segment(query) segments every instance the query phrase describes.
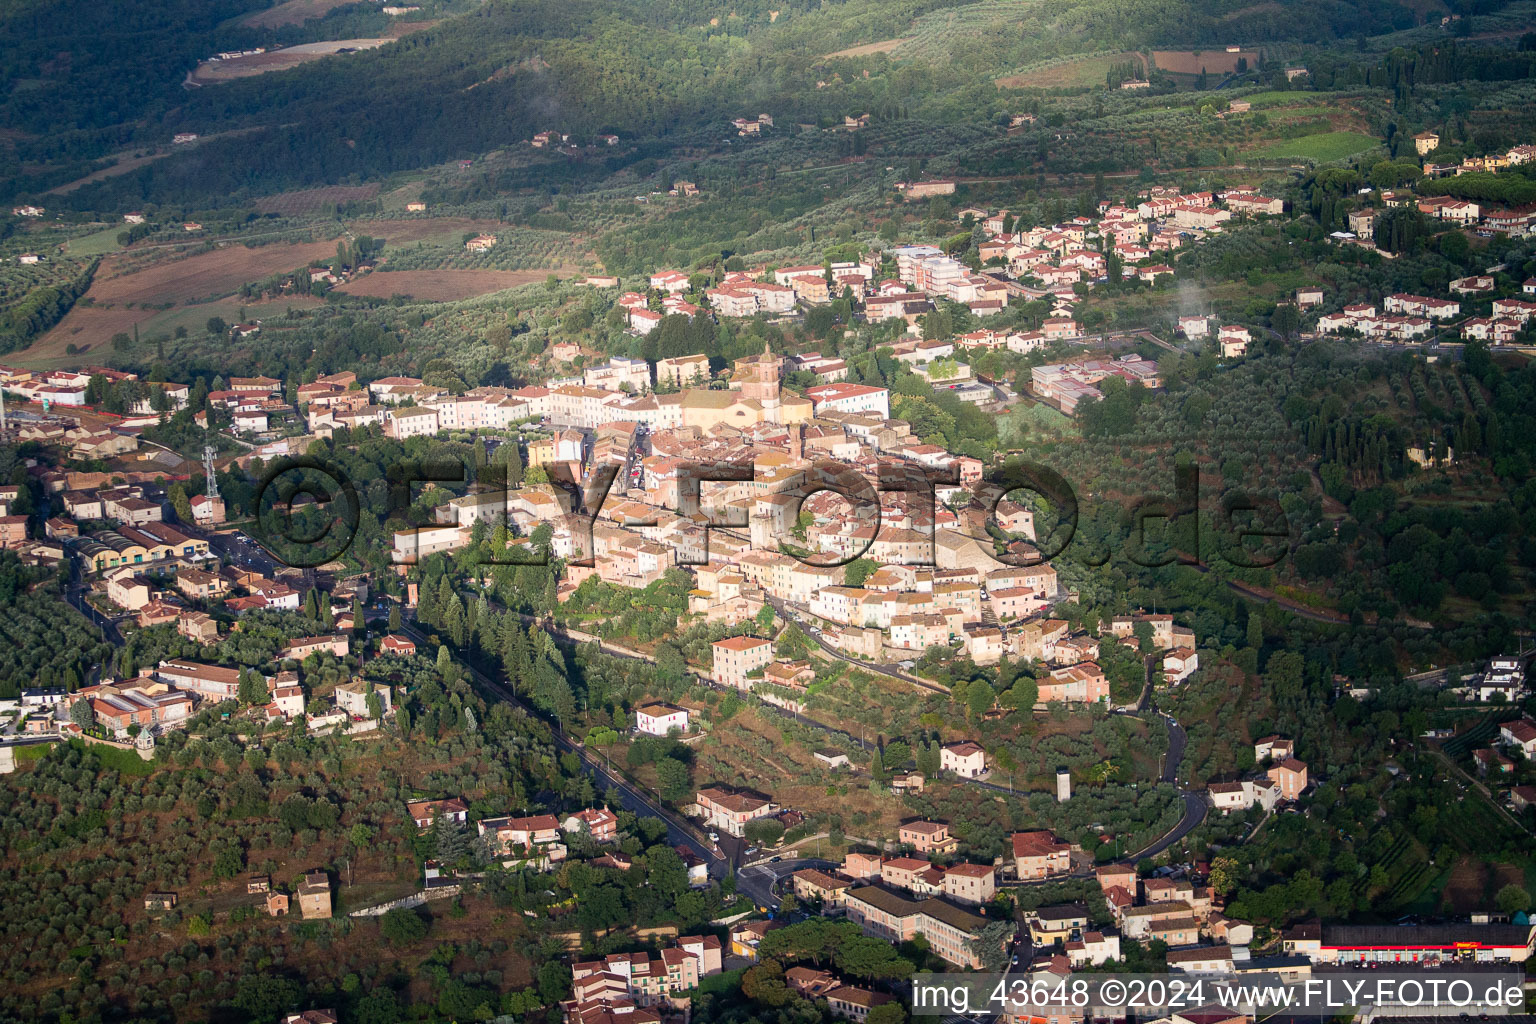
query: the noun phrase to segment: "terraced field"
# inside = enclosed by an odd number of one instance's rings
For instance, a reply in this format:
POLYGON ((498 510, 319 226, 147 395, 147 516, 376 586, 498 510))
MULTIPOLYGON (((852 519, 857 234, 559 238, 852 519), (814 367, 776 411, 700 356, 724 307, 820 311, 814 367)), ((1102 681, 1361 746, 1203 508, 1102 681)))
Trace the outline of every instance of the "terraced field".
POLYGON ((1107 74, 1113 66, 1134 62, 1145 75, 1146 63, 1143 55, 1134 51, 1091 55, 1079 58, 1068 58, 1025 69, 1016 74, 997 79, 996 84, 1001 88, 1085 88, 1103 85, 1107 74))
POLYGON ((1285 140, 1248 152, 1248 156, 1263 159, 1289 159, 1302 160, 1318 163, 1327 163, 1348 158, 1378 145, 1378 139, 1357 132, 1347 131, 1331 131, 1285 140))

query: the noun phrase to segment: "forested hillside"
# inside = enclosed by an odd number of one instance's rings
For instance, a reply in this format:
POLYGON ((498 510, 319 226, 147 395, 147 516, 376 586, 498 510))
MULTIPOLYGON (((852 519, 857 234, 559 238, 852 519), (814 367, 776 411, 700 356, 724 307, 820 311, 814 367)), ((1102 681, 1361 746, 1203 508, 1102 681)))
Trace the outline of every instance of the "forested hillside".
MULTIPOLYGON (((182 34, 152 62, 160 70, 146 81, 142 71, 119 89, 118 57, 70 36, 58 43, 88 51, 111 89, 79 85, 98 98, 78 102, 49 82, 13 91, 14 118, 23 125, 74 123, 80 132, 17 150, 28 157, 97 156, 128 139, 259 126, 262 131, 217 141, 71 193, 66 200, 73 209, 126 208, 147 202, 222 203, 291 188, 369 178, 507 147, 549 127, 584 138, 613 131, 628 139, 719 137, 731 117, 765 108, 794 123, 845 112, 852 101, 895 111, 937 104, 962 112, 990 77, 1051 56, 1164 45, 1214 45, 1228 39, 1316 41, 1411 26, 1414 12, 1393 4, 1292 2, 1283 18, 1254 13, 1235 0, 1225 2, 1068 0, 1032 3, 865 0, 810 4, 619 3, 609 0, 494 0, 378 50, 339 55, 288 71, 183 91, 179 73, 210 46, 210 37, 182 34), (892 59, 850 62, 850 79, 873 68, 872 80, 854 94, 813 87, 824 57, 841 48, 909 34, 915 41, 892 59)), ((39 72, 38 56, 13 65, 13 81, 39 72)), ((24 184, 13 164, 11 190, 24 184)))

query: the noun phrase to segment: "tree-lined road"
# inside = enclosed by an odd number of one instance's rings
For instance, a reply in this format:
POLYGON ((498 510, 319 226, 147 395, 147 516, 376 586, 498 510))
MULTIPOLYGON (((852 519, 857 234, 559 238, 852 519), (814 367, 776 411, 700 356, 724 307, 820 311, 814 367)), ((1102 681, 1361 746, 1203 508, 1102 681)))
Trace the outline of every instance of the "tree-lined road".
MULTIPOLYGON (((684 846, 707 863, 711 876, 718 878, 726 875, 728 864, 726 858, 707 841, 701 838, 683 821, 604 763, 590 754, 584 746, 571 740, 556 724, 552 728, 556 750, 574 754, 582 765, 583 771, 599 783, 622 808, 638 815, 659 818, 668 828, 668 841, 677 846, 684 846)), ((480 687, 537 719, 543 720, 541 715, 524 703, 511 689, 462 659, 455 658, 480 687)), ((403 622, 400 630, 420 645, 428 643, 428 636, 414 623, 403 622)))

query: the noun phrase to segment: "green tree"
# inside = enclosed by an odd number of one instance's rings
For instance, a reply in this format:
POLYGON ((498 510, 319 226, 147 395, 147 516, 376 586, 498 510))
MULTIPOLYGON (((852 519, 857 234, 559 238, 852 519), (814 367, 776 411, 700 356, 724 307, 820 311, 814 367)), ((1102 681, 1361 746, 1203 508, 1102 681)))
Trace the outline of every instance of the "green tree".
POLYGON ((1531 898, 1529 893, 1524 887, 1512 883, 1501 888, 1496 894, 1495 901, 1497 907, 1502 913, 1513 914, 1526 911, 1530 908, 1531 898))
POLYGON ((691 793, 691 780, 688 768, 683 762, 671 757, 662 757, 655 766, 658 790, 663 800, 674 803, 680 802, 691 793))
POLYGON ((968 711, 972 720, 979 722, 987 711, 991 709, 996 700, 996 694, 992 686, 984 680, 977 680, 970 685, 966 698, 966 702, 968 711))
POLYGON ((844 585, 850 587, 862 587, 869 577, 879 570, 881 564, 872 559, 860 557, 844 565, 844 585))
POLYGON ((237 692, 237 698, 241 704, 248 706, 262 705, 268 703, 269 691, 265 680, 260 673, 252 669, 244 669, 240 671, 237 692))
POLYGON ((1282 303, 1277 306, 1272 316, 1272 328, 1285 339, 1290 339, 1300 328, 1300 316, 1299 311, 1293 303, 1282 303))
POLYGON ((395 946, 406 946, 425 938, 429 930, 428 922, 414 909, 404 908, 394 908, 381 915, 379 929, 383 938, 395 946))

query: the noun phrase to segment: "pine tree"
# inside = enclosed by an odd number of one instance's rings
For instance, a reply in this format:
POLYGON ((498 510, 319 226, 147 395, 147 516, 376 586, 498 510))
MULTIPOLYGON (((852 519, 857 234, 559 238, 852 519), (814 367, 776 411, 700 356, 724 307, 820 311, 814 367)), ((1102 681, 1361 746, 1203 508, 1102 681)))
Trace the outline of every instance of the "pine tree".
MULTIPOLYGON (((447 575, 440 577, 435 600, 435 617, 430 621, 434 625, 441 626, 444 622, 450 604, 459 602, 447 575)), ((462 606, 459 610, 462 616, 462 606)))
POLYGON ((456 595, 450 598, 445 606, 445 613, 442 617, 442 627, 456 647, 463 649, 465 645, 466 633, 465 615, 462 603, 456 595))
POLYGON ((442 865, 449 866, 456 864, 468 853, 469 845, 466 833, 462 825, 445 817, 439 817, 434 820, 433 827, 434 850, 436 858, 442 865))

